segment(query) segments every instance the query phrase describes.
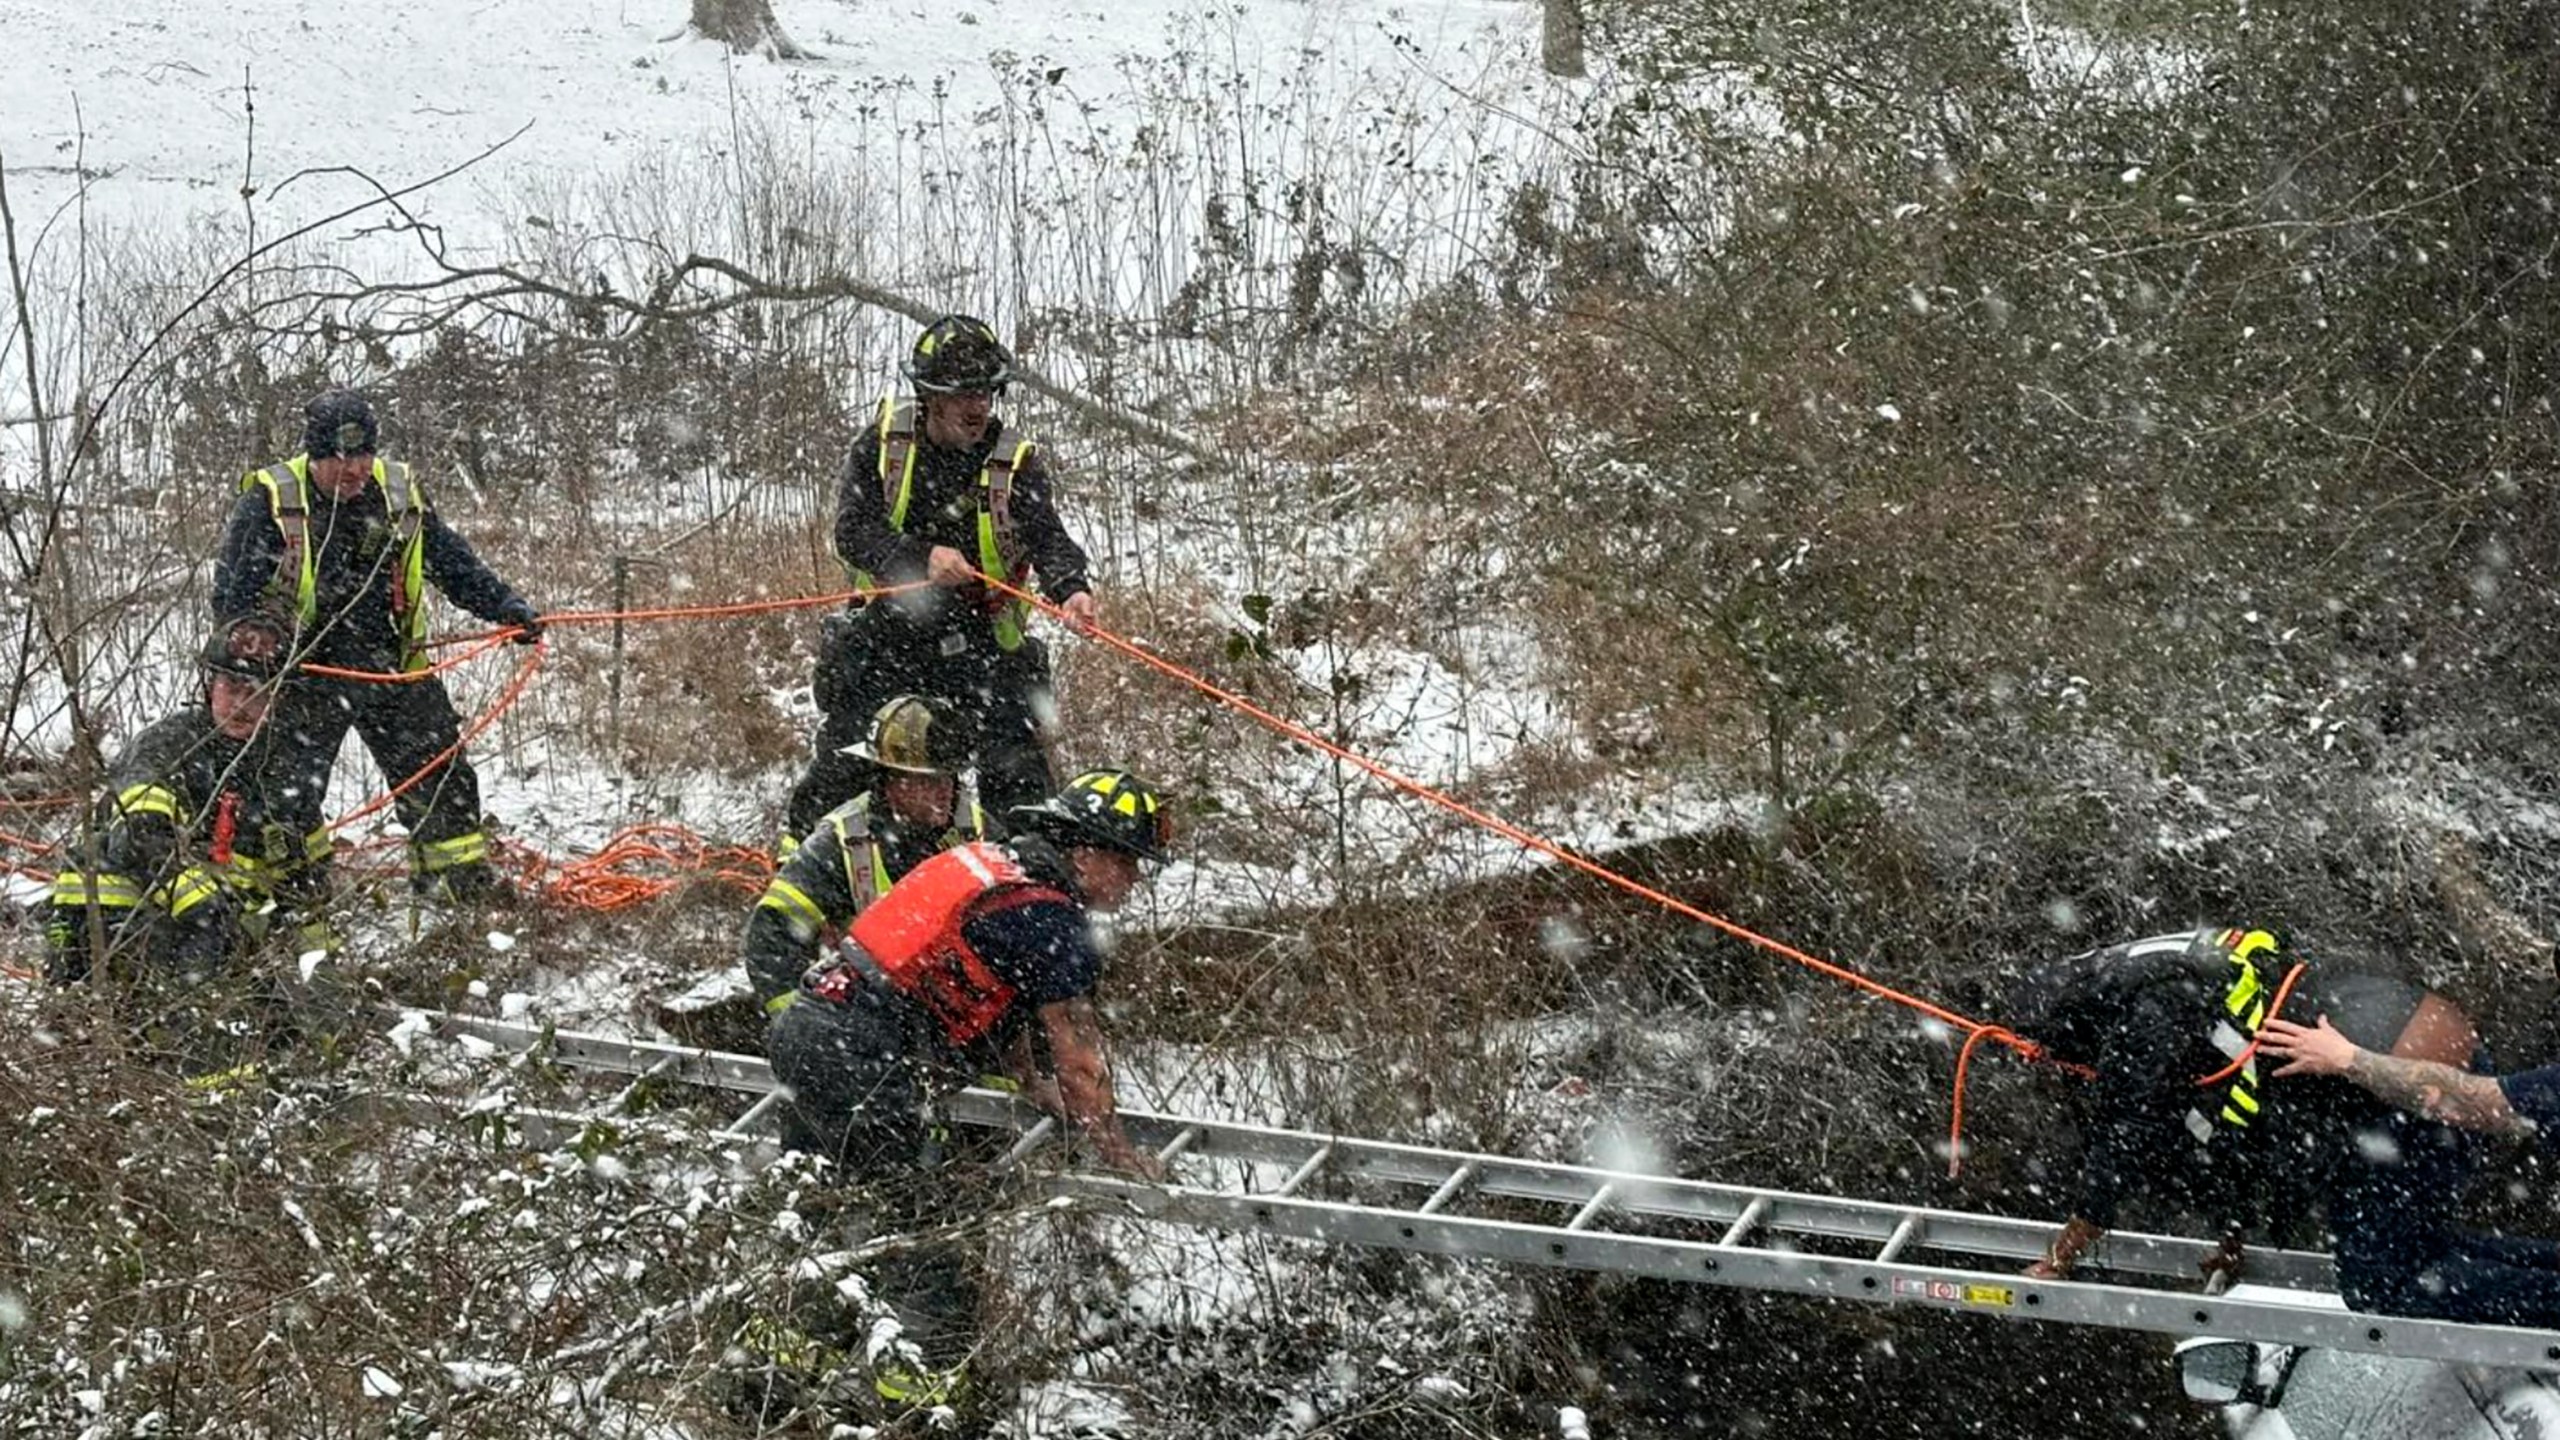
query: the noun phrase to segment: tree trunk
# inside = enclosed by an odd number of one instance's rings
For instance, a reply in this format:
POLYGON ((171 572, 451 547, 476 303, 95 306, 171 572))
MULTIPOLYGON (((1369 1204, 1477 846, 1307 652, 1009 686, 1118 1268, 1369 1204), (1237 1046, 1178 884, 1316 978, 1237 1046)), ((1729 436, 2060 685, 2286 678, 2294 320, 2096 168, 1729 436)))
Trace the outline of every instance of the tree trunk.
POLYGON ((1586 74, 1583 17, 1580 0, 1542 0, 1542 61, 1547 74, 1565 78, 1581 78, 1586 74))
POLYGON ((775 59, 796 60, 815 58, 814 53, 799 45, 781 30, 772 9, 771 0, 691 0, 691 29, 702 36, 722 42, 735 52, 760 51, 775 59))

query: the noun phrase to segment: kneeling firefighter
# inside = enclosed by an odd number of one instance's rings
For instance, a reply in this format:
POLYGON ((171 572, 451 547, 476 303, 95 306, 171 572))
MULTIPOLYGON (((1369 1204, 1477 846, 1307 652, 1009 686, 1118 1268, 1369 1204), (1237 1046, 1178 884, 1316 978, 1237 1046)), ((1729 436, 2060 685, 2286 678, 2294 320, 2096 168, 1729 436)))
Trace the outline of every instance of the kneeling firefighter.
POLYGON ((1072 1124, 1107 1165, 1153 1178, 1161 1167, 1129 1142, 1118 1121, 1093 996, 1104 961, 1087 916, 1119 908, 1139 878, 1139 865, 1163 860, 1169 813, 1156 791, 1124 770, 1096 770, 1079 775, 1045 801, 1012 809, 1013 841, 968 843, 928 858, 856 917, 837 956, 802 978, 801 1001, 778 1012, 767 1035, 774 1074, 793 1095, 784 1110, 786 1147, 826 1156, 858 1178, 880 1178, 914 1168, 925 1155, 927 1100, 992 1069, 1011 1075, 1034 1102, 1072 1124), (1046 1044, 1048 1068, 1039 1065, 1035 1039, 1046 1044))
MULTIPOLYGON (((777 1011, 767 1034, 773 1072, 788 1096, 782 1114, 785 1148, 827 1157, 855 1182, 882 1182, 892 1211, 925 1199, 904 1181, 932 1162, 928 1102, 993 1069, 1010 1076, 1032 1102, 1068 1123, 1114 1169, 1160 1179, 1162 1163, 1134 1146, 1121 1128, 1092 999, 1104 963, 1088 915, 1118 909, 1139 878, 1139 866, 1164 859, 1169 813, 1157 792, 1124 770, 1080 774, 1053 796, 1009 813, 1015 837, 1007 843, 971 842, 926 858, 856 916, 835 957, 803 976, 796 1000, 777 1011)), ((951 1242, 914 1245, 870 1276, 873 1296, 890 1304, 915 1350, 907 1359, 874 1344, 870 1378, 879 1397, 894 1405, 943 1404, 960 1394, 979 1302, 975 1267, 951 1242)), ((929 1203, 927 1213, 946 1219, 947 1203, 929 1203)))

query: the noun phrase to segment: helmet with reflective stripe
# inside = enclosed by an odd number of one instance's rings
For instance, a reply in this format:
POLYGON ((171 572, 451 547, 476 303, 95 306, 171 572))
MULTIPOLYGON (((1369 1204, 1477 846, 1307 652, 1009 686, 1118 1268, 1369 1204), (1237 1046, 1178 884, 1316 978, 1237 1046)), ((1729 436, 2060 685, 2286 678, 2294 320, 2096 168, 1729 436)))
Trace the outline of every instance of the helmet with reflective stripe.
POLYGON ((289 657, 290 631, 275 621, 260 615, 247 615, 215 629, 198 656, 199 667, 209 674, 221 674, 262 684, 277 680, 284 674, 289 657))
POLYGON ((1164 861, 1171 836, 1171 810, 1155 789, 1124 769, 1084 771, 1055 794, 1037 803, 1013 807, 1009 814, 1016 825, 1066 846, 1092 846, 1122 852, 1147 861, 1164 861))
POLYGON ((875 712, 870 737, 845 748, 840 753, 866 760, 883 770, 920 775, 955 775, 966 757, 957 750, 957 728, 937 706, 917 695, 905 694, 892 697, 875 712))
POLYGON ((903 365, 903 373, 918 391, 928 393, 1001 394, 1011 378, 1012 356, 989 325, 973 317, 951 313, 935 321, 917 338, 911 358, 903 365))

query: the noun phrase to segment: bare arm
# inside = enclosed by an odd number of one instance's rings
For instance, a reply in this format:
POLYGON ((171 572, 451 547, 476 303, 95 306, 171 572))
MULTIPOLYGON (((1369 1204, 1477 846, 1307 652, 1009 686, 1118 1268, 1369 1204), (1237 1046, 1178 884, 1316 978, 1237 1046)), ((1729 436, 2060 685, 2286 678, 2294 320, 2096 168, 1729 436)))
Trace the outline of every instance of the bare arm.
POLYGON ((2476 1075, 2439 1062, 2397 1058, 2359 1049, 2346 1074, 2351 1080, 2391 1105, 2458 1128, 2508 1135, 2530 1134, 2535 1127, 2512 1109, 2495 1077, 2476 1075))
POLYGON ((2510 1135, 2530 1134, 2534 1126, 2512 1110, 2497 1079, 2474 1074, 2440 1062, 2378 1054, 2354 1045, 2323 1017, 2312 1027, 2276 1019, 2268 1020, 2263 1037, 2264 1051, 2288 1061, 2274 1073, 2279 1077, 2297 1074, 2341 1075, 2397 1108, 2463 1129, 2510 1135))
POLYGON ((1089 1001, 1081 998, 1054 1002, 1041 1007, 1040 1013, 1050 1042, 1050 1054, 1063 1113, 1094 1146, 1106 1165, 1151 1179, 1161 1178, 1162 1168, 1153 1157, 1135 1149, 1119 1123, 1098 1020, 1089 1001))

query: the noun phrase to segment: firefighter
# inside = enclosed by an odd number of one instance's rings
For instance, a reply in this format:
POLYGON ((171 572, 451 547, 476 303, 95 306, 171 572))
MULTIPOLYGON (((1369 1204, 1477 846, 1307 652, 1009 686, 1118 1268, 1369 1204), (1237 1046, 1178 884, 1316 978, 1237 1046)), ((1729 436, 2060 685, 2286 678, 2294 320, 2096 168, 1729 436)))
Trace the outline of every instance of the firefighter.
MULTIPOLYGON (((2560 1136, 2560 1066, 2548 1066, 2500 1077, 2437 1061, 2364 1048, 2322 1013, 2311 1026, 2271 1017, 2265 1029, 2264 1053, 2281 1063, 2273 1077, 2294 1084, 2293 1077, 2340 1077, 2401 1112, 2470 1131, 2514 1138, 2560 1136)), ((2426 1237, 2434 1242, 2406 1269, 2391 1276, 2377 1310, 2447 1320, 2560 1328, 2560 1242, 2446 1227, 2426 1237)))
MULTIPOLYGON (((225 620, 265 607, 295 617, 295 658, 345 669, 406 672, 425 669, 429 583, 482 620, 514 628, 518 644, 538 642, 543 630, 536 609, 479 559, 469 544, 437 515, 409 466, 379 458, 377 417, 363 394, 339 388, 308 402, 303 451, 247 475, 226 533, 214 585, 214 613, 225 620)), ((304 677, 276 722, 300 766, 303 813, 316 823, 345 733, 352 725, 389 784, 425 776, 397 798, 413 883, 422 894, 468 900, 503 888, 492 869, 476 774, 459 748, 460 720, 440 680, 387 683, 304 677)))
MULTIPOLYGON (((2080 1176, 2071 1216, 2029 1276, 2064 1278, 2116 1221, 2121 1202, 2139 1192, 2220 1221, 2221 1247, 2205 1269, 2237 1274, 2246 1226, 2267 1213, 2270 1192, 2293 1185, 2326 1204, 2344 1297, 2357 1309, 2383 1308, 2405 1263, 2443 1224, 2446 1198, 2469 1170, 2469 1149, 2444 1127, 2400 1117, 2335 1082, 2268 1088, 2249 1043, 2269 1019, 2292 963, 2266 930, 2222 927, 2142 939, 2077 956, 2034 981, 2013 1011, 2026 1017, 2014 1027, 2057 1059, 2090 1067, 2080 1176)), ((2330 1014, 2377 1046, 2424 1058, 2466 1060, 2479 1043, 2467 1015, 2443 997, 2385 977, 2305 967, 2289 1005, 2330 1014)))
POLYGON ((850 757, 870 765, 877 778, 862 794, 831 811, 799 842, 787 849, 783 864, 749 916, 744 939, 745 962, 759 1004, 771 1015, 793 1002, 797 980, 860 912, 918 864, 935 853, 984 836, 983 817, 974 803, 960 814, 957 758, 951 752, 954 727, 938 709, 918 696, 900 695, 878 708, 869 738, 847 749, 850 757))
POLYGON ((290 922, 316 919, 330 851, 327 832, 301 825, 298 808, 285 802, 271 715, 286 662, 287 630, 277 623, 250 617, 216 629, 197 658, 204 688, 200 699, 138 733, 113 763, 90 825, 71 845, 72 864, 54 879, 48 928, 50 978, 73 984, 103 972, 195 984, 224 971, 245 948, 290 922))
POLYGON ((860 767, 845 757, 885 698, 902 692, 926 695, 950 707, 967 735, 981 798, 995 814, 1039 801, 1055 784, 1044 747, 1051 681, 1045 646, 1024 630, 1029 607, 984 585, 980 571, 1026 589, 1033 583, 1080 628, 1099 617, 1083 551, 1065 530, 1053 506, 1046 448, 1010 429, 992 408, 1011 380, 1012 356, 984 321, 950 314, 924 329, 903 369, 914 393, 884 397, 852 451, 839 494, 834 545, 856 587, 926 585, 831 617, 821 637, 812 693, 824 715, 809 768, 793 791, 785 828, 802 835, 862 785, 860 767))
POLYGON ((1139 878, 1139 866, 1163 860, 1169 814, 1157 792, 1124 770, 1081 773, 1047 800, 1013 810, 1014 840, 965 844, 927 859, 855 918, 837 956, 802 979, 799 999, 775 1016, 767 1041, 774 1074, 792 1097, 784 1109, 784 1145, 828 1157, 857 1178, 894 1180, 922 1163, 927 1136, 925 1102, 989 1069, 1012 1075, 1032 1102, 1069 1123, 1111 1167, 1153 1178, 1162 1167, 1129 1141, 1118 1122, 1093 996, 1104 964, 1088 914, 1117 910, 1139 878))
MULTIPOLYGON (((1022 1094, 1087 1140, 1105 1164, 1148 1179, 1162 1178, 1162 1163, 1134 1146, 1120 1126, 1092 997, 1104 961, 1088 915, 1118 909, 1139 878, 1140 865, 1164 859, 1169 814, 1156 791, 1123 770, 1080 773, 1051 798, 1012 811, 1012 841, 967 843, 928 858, 855 917, 836 957, 802 979, 799 998, 774 1017, 767 1042, 774 1075, 784 1091, 783 1146, 828 1158, 850 1179, 869 1185, 889 1218, 950 1218, 948 1198, 910 1183, 934 1162, 928 1101, 992 1069, 1009 1077, 1022 1094)), ((872 1346, 871 1379, 879 1398, 899 1407, 949 1403, 963 1387, 979 1296, 975 1267, 957 1243, 926 1243, 872 1273, 874 1297, 893 1307, 909 1346, 872 1346)))

